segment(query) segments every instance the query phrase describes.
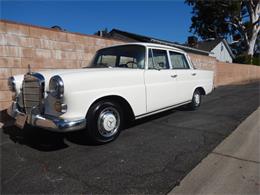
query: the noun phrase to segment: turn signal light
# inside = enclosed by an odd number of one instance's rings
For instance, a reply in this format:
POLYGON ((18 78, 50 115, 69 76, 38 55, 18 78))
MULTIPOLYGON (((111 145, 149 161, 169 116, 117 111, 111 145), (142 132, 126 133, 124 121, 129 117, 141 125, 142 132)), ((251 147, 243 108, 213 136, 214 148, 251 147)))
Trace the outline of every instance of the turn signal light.
POLYGON ((58 101, 57 101, 54 106, 56 111, 61 113, 65 113, 67 110, 67 105, 62 103, 58 101))

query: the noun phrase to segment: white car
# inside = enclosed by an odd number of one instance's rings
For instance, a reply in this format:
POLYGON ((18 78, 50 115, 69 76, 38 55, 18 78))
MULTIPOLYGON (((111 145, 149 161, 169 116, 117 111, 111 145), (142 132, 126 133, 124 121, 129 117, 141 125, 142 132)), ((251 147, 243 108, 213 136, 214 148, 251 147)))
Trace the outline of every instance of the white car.
POLYGON ((105 48, 98 51, 92 61, 89 67, 81 69, 70 69, 35 72, 28 72, 27 74, 14 76, 9 78, 9 87, 14 92, 12 105, 8 110, 9 115, 15 118, 17 127, 23 128, 25 123, 38 127, 59 132, 65 132, 83 129, 86 129, 87 135, 96 142, 103 143, 114 140, 119 134, 126 121, 143 117, 187 104, 192 109, 197 109, 201 103, 201 95, 205 95, 211 92, 213 88, 213 71, 199 70, 194 68, 191 61, 188 56, 184 51, 171 47, 163 45, 146 43, 130 43, 105 48))

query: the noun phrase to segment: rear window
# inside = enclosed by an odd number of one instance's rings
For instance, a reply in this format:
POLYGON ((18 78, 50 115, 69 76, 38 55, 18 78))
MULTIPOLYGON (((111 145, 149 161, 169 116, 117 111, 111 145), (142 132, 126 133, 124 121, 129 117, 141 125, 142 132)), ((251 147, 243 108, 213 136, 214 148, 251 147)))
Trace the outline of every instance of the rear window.
POLYGON ((173 70, 174 69, 189 69, 189 66, 185 56, 184 55, 184 54, 179 53, 170 51, 170 58, 173 70))

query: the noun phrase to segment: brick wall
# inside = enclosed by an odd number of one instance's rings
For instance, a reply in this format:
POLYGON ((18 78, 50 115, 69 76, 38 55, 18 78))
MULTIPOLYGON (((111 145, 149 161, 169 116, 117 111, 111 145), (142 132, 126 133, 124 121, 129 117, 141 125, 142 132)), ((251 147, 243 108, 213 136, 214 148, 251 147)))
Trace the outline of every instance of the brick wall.
POLYGON ((243 64, 239 64, 231 63, 233 64, 221 62, 217 62, 216 64, 215 75, 215 86, 219 86, 232 84, 247 83, 252 82, 258 80, 260 80, 260 66, 248 65, 243 64))
MULTIPOLYGON (((121 41, 101 38, 96 36, 78 34, 76 33, 61 32, 51 29, 28 25, 19 24, 0 20, 0 111, 10 105, 11 96, 11 92, 8 91, 7 78, 11 75, 22 74, 26 73, 28 64, 31 64, 32 70, 35 71, 43 69, 79 68, 87 65, 95 52, 99 49, 111 45, 122 43, 121 41)), ((218 62, 215 58, 207 56, 198 55, 190 53, 189 54, 195 66, 200 69, 213 70, 215 76, 214 80, 215 86, 244 82, 248 82, 253 80, 260 79, 260 67, 246 65, 222 63, 218 62)))
POLYGON ((208 56, 201 55, 190 53, 187 54, 190 56, 190 57, 195 67, 199 69, 207 70, 211 70, 215 71, 216 67, 217 60, 216 59, 216 58, 208 56))
POLYGON ((216 80, 217 76, 216 78, 216 70, 217 62, 216 58, 208 56, 201 55, 190 53, 187 54, 190 56, 190 57, 193 63, 193 64, 197 69, 210 70, 214 71, 214 85, 216 86, 217 81, 216 80))
POLYGON ((8 91, 7 78, 12 75, 23 74, 27 71, 28 64, 30 64, 33 71, 44 69, 78 68, 88 65, 88 64, 96 50, 111 45, 122 43, 121 41, 101 38, 96 36, 78 34, 76 33, 61 32, 51 29, 14 23, 0 20, 0 110, 5 108, 10 104, 11 96, 11 92, 8 91))
POLYGON ((253 82, 257 80, 260 80, 260 66, 258 66, 243 64, 228 63, 217 61, 215 57, 205 56, 189 53, 189 55, 195 67, 199 69, 210 70, 214 71, 214 85, 215 87, 232 84, 239 84, 253 82))

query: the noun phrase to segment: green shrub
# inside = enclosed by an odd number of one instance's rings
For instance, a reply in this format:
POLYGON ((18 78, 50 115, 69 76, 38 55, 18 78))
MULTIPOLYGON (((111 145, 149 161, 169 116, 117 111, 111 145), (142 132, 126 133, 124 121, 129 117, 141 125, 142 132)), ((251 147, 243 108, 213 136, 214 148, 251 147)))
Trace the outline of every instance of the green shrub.
POLYGON ((259 66, 260 66, 260 56, 255 56, 257 57, 253 57, 253 64, 259 66))
MULTIPOLYGON (((238 56, 234 59, 234 63, 247 64, 251 64, 251 56, 246 54, 243 54, 238 56)), ((260 66, 260 56, 254 56, 252 59, 252 64, 255 65, 260 66)))

